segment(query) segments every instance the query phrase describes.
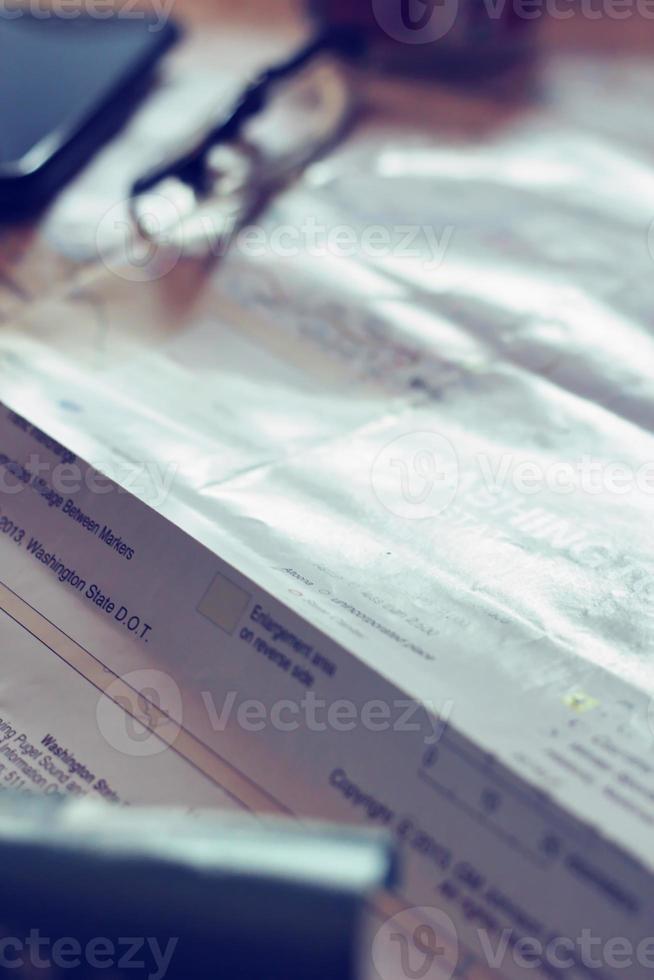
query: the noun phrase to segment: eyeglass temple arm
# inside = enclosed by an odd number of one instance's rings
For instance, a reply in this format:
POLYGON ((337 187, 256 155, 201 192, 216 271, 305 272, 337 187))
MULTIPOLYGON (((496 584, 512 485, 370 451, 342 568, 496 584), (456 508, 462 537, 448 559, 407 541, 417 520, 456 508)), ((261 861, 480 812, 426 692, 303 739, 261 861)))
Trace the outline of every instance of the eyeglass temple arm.
POLYGON ((220 144, 235 140, 240 134, 245 124, 265 109, 276 85, 280 82, 294 75, 317 56, 328 51, 352 57, 362 55, 365 49, 365 39, 362 31, 349 27, 331 27, 320 32, 287 60, 267 69, 243 90, 226 119, 208 133, 194 149, 172 162, 159 166, 134 182, 131 189, 131 198, 139 196, 151 190, 165 179, 175 177, 192 188, 200 196, 210 191, 210 180, 206 165, 206 158, 211 149, 220 144))

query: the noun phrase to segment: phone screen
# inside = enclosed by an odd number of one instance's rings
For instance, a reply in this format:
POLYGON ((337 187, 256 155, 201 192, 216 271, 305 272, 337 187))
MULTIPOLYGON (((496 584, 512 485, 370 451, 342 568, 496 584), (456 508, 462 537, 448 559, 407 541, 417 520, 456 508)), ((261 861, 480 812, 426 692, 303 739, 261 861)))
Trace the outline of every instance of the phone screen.
POLYGON ((15 10, 11 13, 5 10, 0 16, 0 170, 31 170, 37 167, 78 131, 145 69, 169 46, 175 35, 170 25, 157 30, 146 17, 74 18, 51 17, 39 18, 15 10))

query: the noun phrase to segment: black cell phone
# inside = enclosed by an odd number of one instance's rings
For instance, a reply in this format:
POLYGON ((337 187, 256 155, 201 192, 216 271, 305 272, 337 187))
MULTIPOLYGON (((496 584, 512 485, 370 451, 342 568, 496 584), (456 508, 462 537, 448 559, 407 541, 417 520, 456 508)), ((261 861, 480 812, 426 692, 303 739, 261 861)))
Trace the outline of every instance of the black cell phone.
POLYGON ((116 14, 101 19, 81 14, 73 19, 58 16, 38 17, 16 9, 10 13, 0 7, 0 221, 31 213, 46 203, 62 185, 90 158, 97 148, 118 130, 146 89, 158 59, 179 38, 180 28, 171 21, 161 24, 146 15, 128 16, 116 14))

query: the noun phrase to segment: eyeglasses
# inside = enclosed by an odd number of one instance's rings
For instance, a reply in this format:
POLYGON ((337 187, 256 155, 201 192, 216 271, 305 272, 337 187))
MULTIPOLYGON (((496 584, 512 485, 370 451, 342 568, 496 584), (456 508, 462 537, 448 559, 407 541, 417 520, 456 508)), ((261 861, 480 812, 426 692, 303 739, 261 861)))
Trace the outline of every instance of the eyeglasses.
POLYGON ((350 28, 333 28, 320 33, 287 60, 268 69, 244 89, 225 118, 179 156, 154 168, 134 183, 130 193, 130 212, 137 230, 144 238, 158 243, 164 237, 188 253, 222 253, 235 233, 254 218, 272 196, 299 176, 308 165, 318 159, 341 138, 353 119, 355 102, 345 69, 339 58, 322 59, 326 55, 356 56, 364 52, 364 35, 350 28), (301 119, 300 133, 293 124, 283 126, 284 148, 281 152, 266 152, 249 131, 254 121, 272 109, 279 93, 284 92, 286 122, 301 119))

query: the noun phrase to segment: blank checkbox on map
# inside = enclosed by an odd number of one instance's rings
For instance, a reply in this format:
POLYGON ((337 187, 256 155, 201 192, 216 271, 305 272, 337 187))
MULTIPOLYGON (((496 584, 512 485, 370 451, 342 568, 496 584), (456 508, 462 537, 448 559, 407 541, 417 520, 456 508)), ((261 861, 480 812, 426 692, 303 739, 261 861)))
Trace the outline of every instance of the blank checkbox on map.
POLYGON ((217 574, 197 607, 199 613, 230 635, 234 632, 251 599, 251 594, 221 574, 217 574))

